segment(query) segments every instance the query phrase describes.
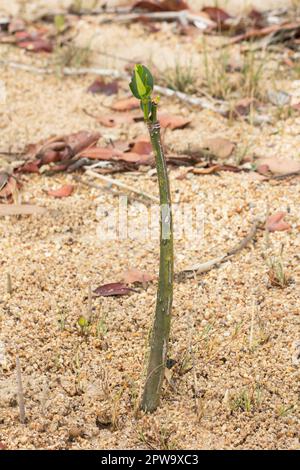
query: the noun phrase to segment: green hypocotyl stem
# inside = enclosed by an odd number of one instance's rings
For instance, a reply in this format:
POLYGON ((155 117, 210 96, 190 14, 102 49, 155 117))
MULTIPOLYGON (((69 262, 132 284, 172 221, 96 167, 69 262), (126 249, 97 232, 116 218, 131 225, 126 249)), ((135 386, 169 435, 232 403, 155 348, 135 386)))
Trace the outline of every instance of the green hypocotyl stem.
POLYGON ((151 412, 155 410, 158 406, 164 377, 168 348, 171 320, 171 314, 173 294, 173 234, 171 200, 169 182, 166 163, 161 141, 160 130, 160 126, 157 117, 157 102, 153 101, 150 94, 153 88, 153 81, 150 72, 144 66, 136 66, 132 81, 130 87, 134 95, 141 100, 141 105, 149 132, 154 154, 155 155, 160 197, 160 256, 159 283, 158 287, 156 309, 150 344, 150 354, 145 385, 142 398, 141 407, 144 411, 151 412), (142 82, 144 87, 142 87, 140 82, 142 82))

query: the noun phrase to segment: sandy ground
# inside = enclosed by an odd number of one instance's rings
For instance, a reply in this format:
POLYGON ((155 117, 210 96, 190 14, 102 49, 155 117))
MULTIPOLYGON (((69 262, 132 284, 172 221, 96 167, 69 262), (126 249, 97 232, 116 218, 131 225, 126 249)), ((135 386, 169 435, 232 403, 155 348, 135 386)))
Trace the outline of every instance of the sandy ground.
MULTIPOLYGON (((272 213, 281 210, 285 211, 292 231, 271 233, 267 249, 264 231, 259 231, 254 243, 226 263, 206 274, 176 281, 170 355, 175 361, 171 383, 166 381, 160 407, 152 416, 146 416, 136 410, 144 375, 148 336, 155 304, 156 282, 125 297, 93 299, 93 321, 88 336, 81 335, 77 323, 78 318, 87 311, 87 295, 89 283, 94 288, 104 283, 120 280, 122 272, 131 267, 156 273, 158 260, 157 240, 100 240, 96 230, 103 221, 97 216, 97 207, 116 207, 119 201, 108 193, 82 186, 70 175, 24 177, 20 200, 47 207, 47 213, 41 216, 0 218, 0 346, 0 442, 11 449, 139 449, 153 447, 157 449, 299 449, 299 367, 292 363, 293 344, 300 339, 299 316, 299 231, 299 179, 266 182, 248 173, 193 176, 182 180, 177 178, 182 170, 173 168, 170 177, 174 202, 203 204, 205 220, 203 236, 196 247, 188 247, 184 240, 176 240, 176 272, 192 263, 206 261, 231 248, 248 232, 254 218, 265 214, 268 206, 272 213), (284 243, 283 263, 291 282, 283 289, 270 286, 264 254, 270 257, 278 254, 284 243), (18 417, 15 356, 20 356, 26 407, 26 424, 20 424, 18 417), (76 190, 68 199, 54 200, 44 191, 67 182, 76 185, 76 190), (7 272, 12 276, 12 294, 6 293, 7 272)), ((7 102, 1 105, 1 132, 0 151, 21 151, 26 144, 57 134, 67 134, 81 129, 100 130, 103 141, 133 138, 146 132, 141 122, 129 127, 107 129, 84 113, 83 108, 98 114, 105 113, 114 98, 85 93, 93 77, 76 77, 42 76, 1 67, 1 77, 7 89, 7 102)), ((277 119, 263 126, 253 126, 245 122, 227 120, 212 112, 188 107, 174 100, 162 99, 162 107, 170 112, 192 117, 190 128, 165 133, 165 143, 178 152, 189 145, 201 145, 206 138, 218 135, 237 143, 237 149, 231 163, 246 149, 251 156, 271 157, 275 155, 299 158, 300 118, 295 115, 277 119)), ((142 171, 116 175, 118 179, 152 194, 158 194, 154 173, 142 171)), ((138 24, 127 28, 123 56, 137 55, 136 43, 143 41, 143 48, 152 45, 138 24)), ((49 59, 34 57, 11 47, 1 46, 0 57, 20 62, 42 64, 49 59)), ((109 50, 110 26, 104 26, 99 34, 108 51, 118 52, 114 46, 124 38, 124 27, 114 27, 109 50)), ((297 99, 299 79, 283 72, 275 83, 297 99)), ((178 39, 167 28, 153 37, 154 44, 169 52, 178 39)), ((196 57, 199 52, 199 42, 183 43, 177 46, 182 53, 188 50, 196 57)), ((109 63, 94 48, 94 60, 103 66, 109 63)), ((119 97, 127 95, 127 84, 123 82, 119 97)), ((82 19, 82 31, 91 27, 82 19)))

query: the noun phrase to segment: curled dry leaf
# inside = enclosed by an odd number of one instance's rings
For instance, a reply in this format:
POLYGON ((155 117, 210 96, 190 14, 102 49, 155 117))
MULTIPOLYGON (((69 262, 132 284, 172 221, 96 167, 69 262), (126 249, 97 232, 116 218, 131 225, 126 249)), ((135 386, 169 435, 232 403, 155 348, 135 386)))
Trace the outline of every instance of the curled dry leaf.
POLYGON ((266 228, 269 232, 282 231, 290 230, 292 226, 283 220, 286 215, 286 212, 281 211, 274 214, 267 219, 266 224, 266 228))
POLYGON ((154 280, 156 277, 155 275, 136 269, 131 269, 126 271, 122 274, 122 278, 125 284, 132 284, 136 282, 141 283, 146 283, 154 280))
POLYGON ((139 0, 134 4, 132 8, 135 9, 141 9, 149 11, 147 12, 170 11, 179 11, 184 10, 189 8, 187 4, 184 0, 139 0))
POLYGON ((211 20, 218 24, 222 24, 223 23, 227 20, 232 18, 226 11, 218 7, 203 7, 202 10, 205 14, 206 13, 211 20))
POLYGON ((99 79, 97 79, 88 87, 87 91, 92 93, 95 94, 100 93, 104 94, 108 96, 118 93, 119 86, 118 85, 118 81, 116 80, 109 82, 108 83, 103 80, 99 79))
POLYGON ((178 129, 182 129, 188 125, 189 125, 191 121, 190 119, 177 116, 169 114, 160 114, 159 116, 159 120, 161 127, 166 128, 168 128, 172 130, 178 129))
POLYGON ((34 161, 30 161, 26 162, 18 168, 18 172, 23 173, 39 173, 40 171, 39 169, 41 165, 41 160, 32 160, 34 161))
POLYGON ((2 178, 1 177, 0 185, 0 198, 8 198, 16 191, 17 187, 17 182, 15 178, 11 176, 7 178, 6 182, 4 182, 2 178), (1 183, 2 180, 2 185, 1 183))
POLYGON ((62 198, 70 196, 73 192, 74 188, 74 186, 70 184, 67 184, 55 190, 49 190, 47 194, 56 198, 62 198))
POLYGON ((119 283, 111 283, 100 286, 94 290, 94 294, 97 296, 117 296, 126 295, 130 293, 131 292, 136 292, 135 290, 126 286, 126 284, 118 282, 119 283))
POLYGON ((96 132, 82 131, 81 131, 65 136, 56 136, 46 140, 46 141, 28 145, 26 149, 26 154, 25 158, 28 159, 23 165, 19 167, 18 172, 27 173, 38 173, 41 166, 45 164, 54 163, 63 161, 64 162, 79 154, 85 149, 92 147, 96 144, 100 137, 100 133, 96 132))
POLYGON ((114 111, 118 111, 122 112, 129 111, 134 109, 138 109, 140 106, 139 101, 134 97, 129 97, 131 98, 127 98, 116 101, 111 107, 114 111))
POLYGON ((88 149, 87 149, 82 152, 81 152, 80 156, 83 157, 98 160, 114 160, 119 159, 123 156, 123 152, 119 150, 112 147, 108 148, 95 147, 88 149))
POLYGON ((288 158, 269 157, 267 158, 261 158, 256 161, 259 173, 261 168, 264 170, 268 167, 270 172, 276 175, 282 175, 300 171, 300 161, 295 160, 288 158))
POLYGON ((36 40, 32 40, 22 41, 18 43, 18 46, 27 50, 27 51, 34 52, 47 52, 49 53, 53 51, 53 46, 51 42, 49 40, 45 39, 34 39, 36 40))
POLYGON ((207 174, 211 174, 215 173, 219 171, 223 171, 240 172, 241 170, 240 168, 233 165, 220 165, 216 164, 216 165, 213 164, 205 168, 192 168, 192 172, 195 174, 203 174, 203 175, 207 174))
POLYGON ((235 104, 233 109, 227 112, 225 116, 228 118, 237 118, 249 115, 250 112, 252 107, 255 108, 258 104, 257 100, 256 100, 252 98, 245 98, 238 100, 235 104))
POLYGON ((44 31, 26 32, 28 31, 17 31, 14 36, 18 46, 19 47, 31 52, 47 52, 49 53, 53 51, 53 45, 51 40, 45 37, 44 31))
POLYGON ((208 149, 211 153, 217 157, 217 158, 224 159, 228 158, 232 153, 235 147, 235 144, 228 140, 220 137, 215 137, 217 138, 212 138, 205 140, 204 145, 204 147, 208 149))
POLYGON ((148 141, 141 140, 137 140, 131 145, 130 146, 130 151, 137 154, 142 155, 149 155, 152 151, 152 146, 150 142, 148 141))

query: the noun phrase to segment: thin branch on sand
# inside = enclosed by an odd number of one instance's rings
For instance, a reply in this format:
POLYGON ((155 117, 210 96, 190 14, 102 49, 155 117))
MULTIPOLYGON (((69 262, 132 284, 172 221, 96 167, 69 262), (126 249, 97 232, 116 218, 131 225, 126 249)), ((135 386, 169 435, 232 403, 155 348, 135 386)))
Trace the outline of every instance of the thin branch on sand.
POLYGON ((215 27, 216 23, 211 20, 207 17, 203 15, 197 15, 187 10, 183 10, 175 12, 171 11, 136 13, 131 13, 120 15, 113 17, 109 18, 105 18, 100 21, 100 24, 113 22, 124 23, 130 23, 134 21, 144 20, 153 21, 177 21, 184 26, 191 24, 195 25, 198 29, 203 30, 215 27))
POLYGON ((115 185, 121 188, 126 190, 137 194, 144 198, 150 199, 154 202, 159 204, 159 198, 156 197, 144 192, 139 190, 140 189, 135 188, 115 179, 107 177, 89 169, 87 169, 86 172, 87 175, 92 177, 97 178, 107 183, 115 185))
MULTIPOLYGON (((105 186, 101 186, 84 179, 80 176, 76 175, 73 175, 73 177, 76 181, 85 186, 96 189, 102 191, 106 191, 110 193, 115 196, 121 196, 125 194, 120 191, 118 191, 106 185, 105 186)), ((143 197, 136 195, 132 194, 134 195, 128 195, 127 198, 128 202, 131 203, 135 201, 138 201, 143 203, 147 205, 151 204, 151 202, 144 199, 143 197)))
POLYGON ((16 365, 17 385, 18 402, 19 408, 19 415, 20 421, 23 425, 24 424, 26 419, 25 410, 25 404, 23 387, 22 378, 21 366, 20 365, 19 357, 17 355, 16 360, 16 365))
POLYGON ((194 265, 184 269, 181 273, 190 272, 188 271, 193 271, 197 273, 202 273, 207 272, 214 268, 218 266, 222 263, 229 260, 231 257, 244 249, 256 235, 257 231, 262 224, 262 220, 255 220, 253 223, 249 232, 241 241, 241 242, 234 247, 226 253, 204 263, 194 265))

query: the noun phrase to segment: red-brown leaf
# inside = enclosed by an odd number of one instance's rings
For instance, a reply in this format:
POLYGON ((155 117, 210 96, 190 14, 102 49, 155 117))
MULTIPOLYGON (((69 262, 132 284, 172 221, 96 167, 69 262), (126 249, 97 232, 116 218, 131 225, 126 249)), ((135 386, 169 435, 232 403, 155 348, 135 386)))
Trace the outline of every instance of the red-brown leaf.
POLYGON ((135 290, 126 286, 127 285, 119 282, 117 283, 113 283, 105 284, 101 286, 94 290, 94 294, 97 296, 117 296, 126 295, 130 293, 131 292, 136 292, 135 290))
POLYGON ((55 190, 49 190, 47 194, 56 198, 62 198, 67 197, 71 195, 74 189, 74 186, 70 184, 67 184, 55 190))
POLYGON ((295 172, 295 173, 300 171, 300 161, 289 158, 290 157, 279 158, 276 156, 273 157, 261 158, 257 160, 257 165, 258 169, 262 167, 262 165, 267 165, 271 173, 279 175, 291 173, 295 172))
POLYGON ((39 173, 39 169, 41 165, 41 160, 32 160, 34 161, 29 161, 24 163, 20 168, 19 166, 18 172, 25 173, 39 173))
POLYGON ((131 269, 126 271, 121 275, 125 284, 132 284, 136 282, 144 284, 153 280, 157 277, 156 276, 147 272, 141 271, 137 269, 131 269))
POLYGON ((190 119, 164 113, 166 114, 160 114, 159 116, 159 120, 161 127, 166 128, 168 128, 172 130, 178 129, 182 129, 188 125, 191 121, 190 119))
POLYGON ((142 165, 147 165, 151 163, 153 159, 152 158, 151 156, 145 154, 141 154, 132 152, 125 152, 127 153, 123 153, 122 156, 119 157, 120 160, 130 163, 136 163, 142 165))
POLYGON ((139 99, 138 101, 135 97, 131 97, 131 98, 122 99, 117 101, 112 105, 112 109, 115 111, 120 111, 124 112, 125 111, 129 111, 134 109, 138 109, 140 106, 139 99))
POLYGON ((27 50, 27 51, 34 52, 47 52, 49 53, 53 51, 53 45, 50 40, 46 39, 38 38, 29 40, 25 41, 22 41, 18 42, 18 46, 27 50))
POLYGON ((79 132, 71 134, 65 137, 65 139, 66 143, 70 146, 73 152, 73 156, 78 154, 84 150, 93 146, 97 143, 99 139, 101 134, 99 132, 79 131, 79 132))
POLYGON ((232 18, 226 11, 220 8, 216 7, 205 7, 201 10, 204 12, 208 15, 211 20, 217 23, 223 23, 227 20, 231 18, 232 18))
POLYGON ((123 154, 124 153, 119 150, 112 147, 110 148, 93 147, 85 150, 79 155, 82 157, 99 160, 104 160, 106 161, 120 158, 123 154))
POLYGON ((152 151, 152 146, 150 142, 149 141, 139 140, 135 142, 134 142, 130 150, 131 152, 136 153, 140 155, 149 155, 152 151))
POLYGON ((92 93, 94 94, 96 93, 100 93, 104 94, 108 96, 118 93, 118 82, 117 80, 107 83, 103 80, 99 79, 97 79, 88 87, 87 91, 92 93))
POLYGON ((286 215, 286 212, 279 211, 268 218, 266 222, 266 228, 269 232, 282 231, 290 230, 292 226, 283 220, 286 215))
POLYGON ((12 177, 9 177, 6 183, 5 183, 3 187, 0 191, 0 198, 8 198, 14 193, 17 188, 17 183, 15 178, 11 176, 12 177))
POLYGON ((210 138, 205 140, 204 143, 204 147, 208 149, 211 153, 215 155, 217 158, 224 159, 228 158, 232 153, 236 145, 227 139, 220 137, 213 137, 215 138, 210 138))
POLYGON ((178 11, 188 9, 188 7, 187 3, 183 0, 139 0, 141 1, 137 1, 133 6, 133 9, 142 9, 146 10, 150 12, 167 11, 178 11))

